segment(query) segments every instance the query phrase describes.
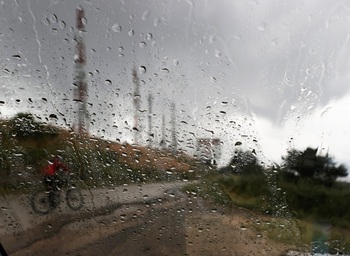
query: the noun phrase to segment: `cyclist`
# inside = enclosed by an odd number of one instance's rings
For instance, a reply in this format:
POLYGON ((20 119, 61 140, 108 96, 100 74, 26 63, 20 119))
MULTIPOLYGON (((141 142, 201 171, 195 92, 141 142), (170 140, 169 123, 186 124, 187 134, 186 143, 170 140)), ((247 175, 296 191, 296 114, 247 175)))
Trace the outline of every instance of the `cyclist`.
POLYGON ((69 168, 63 163, 62 157, 58 156, 55 156, 52 161, 49 161, 49 164, 43 168, 42 172, 44 177, 43 178, 43 182, 47 191, 51 194, 49 194, 50 205, 53 206, 55 205, 55 196, 54 191, 58 189, 58 188, 66 181, 62 179, 62 175, 63 173, 67 173, 69 172, 69 168))

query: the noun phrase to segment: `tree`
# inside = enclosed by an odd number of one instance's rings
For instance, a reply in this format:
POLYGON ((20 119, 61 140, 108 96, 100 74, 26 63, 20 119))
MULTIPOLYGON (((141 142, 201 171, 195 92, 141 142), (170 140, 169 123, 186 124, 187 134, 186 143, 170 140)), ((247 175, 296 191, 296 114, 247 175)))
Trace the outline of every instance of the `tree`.
POLYGON ((321 181, 325 183, 331 183, 335 181, 338 177, 346 177, 348 174, 346 167, 342 165, 337 166, 333 159, 328 155, 323 156, 317 154, 317 148, 315 149, 309 147, 302 151, 294 149, 289 150, 286 156, 281 158, 284 160, 282 165, 283 169, 286 173, 286 177, 297 176, 301 178, 312 178, 321 181))
POLYGON ((236 151, 229 164, 229 165, 220 169, 220 172, 224 173, 241 174, 255 174, 262 173, 263 169, 263 168, 258 162, 258 160, 256 156, 250 151, 243 151, 239 150, 237 151, 236 151))

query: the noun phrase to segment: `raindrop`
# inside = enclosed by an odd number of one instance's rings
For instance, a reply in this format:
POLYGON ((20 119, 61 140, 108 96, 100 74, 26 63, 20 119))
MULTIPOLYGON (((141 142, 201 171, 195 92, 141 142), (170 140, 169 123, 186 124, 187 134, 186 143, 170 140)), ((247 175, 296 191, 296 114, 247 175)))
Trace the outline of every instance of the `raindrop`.
POLYGON ((141 41, 139 45, 141 48, 145 48, 146 47, 146 43, 143 41, 142 42, 141 41))
POLYGON ((238 141, 235 143, 235 146, 239 146, 242 145, 242 142, 238 141))
POLYGON ((59 27, 62 29, 65 29, 66 27, 66 23, 64 21, 60 21, 59 27))
POLYGON ((151 40, 153 37, 154 36, 150 33, 149 32, 146 36, 146 40, 151 40))
POLYGON ((216 78, 214 77, 212 77, 210 78, 212 82, 216 82, 216 78))
POLYGON ((148 195, 144 195, 143 197, 144 201, 146 198, 147 200, 149 196, 148 195))
POLYGON ((129 37, 130 36, 133 36, 135 33, 133 29, 130 29, 128 32, 129 37))
POLYGON ((239 228, 243 231, 247 230, 247 227, 243 226, 242 226, 239 228))
POLYGON ((153 24, 156 28, 160 23, 161 22, 159 18, 155 18, 153 24))
POLYGON ((122 27, 118 24, 114 24, 112 27, 112 30, 117 33, 122 31, 122 27))
POLYGON ((0 100, 0 105, 4 105, 5 103, 5 101, 0 100))
POLYGON ((215 208, 213 209, 211 209, 210 212, 212 213, 216 213, 217 211, 217 209, 215 208))
POLYGON ((83 26, 84 25, 88 24, 87 23, 87 20, 84 16, 82 19, 83 26))
POLYGON ((220 114, 224 114, 225 116, 226 112, 224 111, 220 111, 220 114))
POLYGON ((50 113, 49 118, 52 119, 58 120, 58 118, 56 114, 51 114, 50 113))
POLYGON ((222 54, 220 50, 216 49, 215 52, 215 56, 217 57, 221 57, 222 54))
POLYGON ((178 66, 179 62, 178 60, 174 59, 173 64, 174 62, 174 66, 178 66))
POLYGON ((162 68, 161 70, 167 73, 169 73, 170 72, 168 68, 162 68))
POLYGON ((55 14, 51 14, 50 17, 50 21, 55 24, 56 22, 57 24, 58 19, 56 15, 55 14))
POLYGON ((149 12, 148 10, 144 12, 142 16, 142 20, 147 20, 150 14, 150 10, 149 12))
POLYGON ((112 85, 112 81, 108 79, 106 79, 105 82, 106 85, 112 85))
POLYGON ((263 22, 258 26, 258 30, 262 31, 266 31, 265 30, 267 26, 268 25, 264 22, 263 22))
POLYGON ((55 28, 51 28, 51 32, 55 34, 59 33, 57 32, 59 31, 55 28))
POLYGON ((173 172, 169 170, 167 170, 166 173, 170 175, 174 173, 173 172))
POLYGON ((46 17, 43 21, 44 24, 48 26, 50 25, 50 22, 48 18, 46 17))
POLYGON ((12 58, 19 60, 21 60, 21 56, 19 55, 12 55, 12 58))
POLYGON ((146 73, 146 67, 144 66, 140 66, 139 68, 139 72, 142 74, 146 73))

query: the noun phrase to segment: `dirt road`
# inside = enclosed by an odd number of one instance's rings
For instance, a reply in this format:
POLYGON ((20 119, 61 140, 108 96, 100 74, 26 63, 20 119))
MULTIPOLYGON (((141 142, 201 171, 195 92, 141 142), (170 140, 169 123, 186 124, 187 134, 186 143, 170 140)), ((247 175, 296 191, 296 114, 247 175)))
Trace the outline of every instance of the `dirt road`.
MULTIPOLYGON (((288 249, 290 249, 269 240, 263 235, 258 233, 252 229, 250 224, 257 220, 251 213, 237 209, 227 209, 209 204, 194 196, 181 193, 177 188, 183 184, 155 184, 144 187, 126 187, 122 188, 123 195, 128 199, 123 202, 120 196, 117 201, 111 191, 93 192, 93 197, 100 197, 93 207, 88 201, 83 209, 78 212, 70 212, 66 209, 60 209, 55 213, 45 216, 39 216, 31 214, 36 221, 31 220, 23 226, 13 226, 12 233, 7 228, 6 233, 1 233, 0 240, 3 245, 10 255, 153 255, 280 255, 288 249)), ((21 207, 25 208, 22 201, 21 207)))

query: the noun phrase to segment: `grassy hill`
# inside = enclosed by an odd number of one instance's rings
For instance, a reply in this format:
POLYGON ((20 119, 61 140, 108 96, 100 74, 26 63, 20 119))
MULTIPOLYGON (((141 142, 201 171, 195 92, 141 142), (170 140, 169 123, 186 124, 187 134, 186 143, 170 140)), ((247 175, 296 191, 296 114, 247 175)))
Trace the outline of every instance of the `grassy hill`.
POLYGON ((209 170, 207 166, 188 155, 184 153, 173 154, 167 151, 142 146, 138 146, 106 140, 85 134, 77 134, 76 132, 37 121, 31 114, 24 113, 7 120, 0 120, 0 190, 8 192, 21 188, 27 190, 39 184, 41 179, 40 171, 54 155, 60 155, 72 171, 74 177, 85 186, 114 186, 119 184, 182 179, 193 179, 209 170))

